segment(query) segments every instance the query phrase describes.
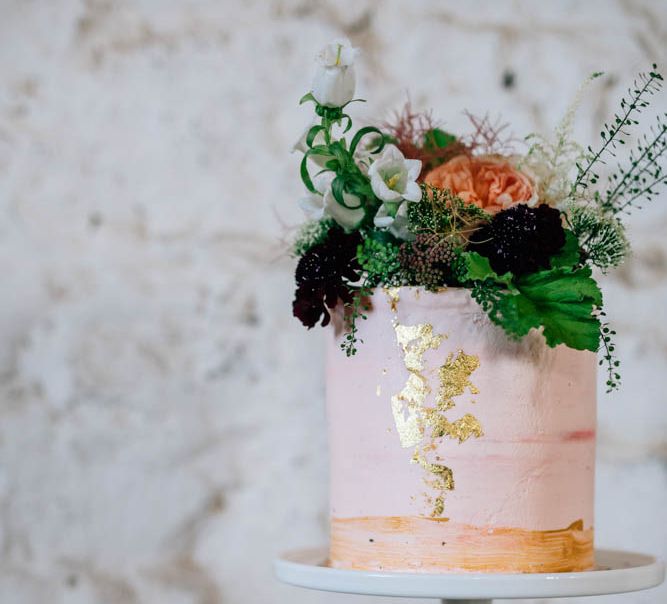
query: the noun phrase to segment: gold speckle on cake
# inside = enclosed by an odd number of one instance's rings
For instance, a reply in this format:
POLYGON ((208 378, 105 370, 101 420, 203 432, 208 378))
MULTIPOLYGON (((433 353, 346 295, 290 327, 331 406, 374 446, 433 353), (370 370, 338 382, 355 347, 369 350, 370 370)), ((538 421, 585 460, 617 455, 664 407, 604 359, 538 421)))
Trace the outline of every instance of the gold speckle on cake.
POLYGON ((396 313, 398 309, 398 303, 400 300, 399 293, 401 288, 395 287, 384 287, 383 290, 386 296, 392 312, 396 313))
POLYGON ((444 496, 438 496, 435 501, 432 516, 441 516, 444 511, 444 496))

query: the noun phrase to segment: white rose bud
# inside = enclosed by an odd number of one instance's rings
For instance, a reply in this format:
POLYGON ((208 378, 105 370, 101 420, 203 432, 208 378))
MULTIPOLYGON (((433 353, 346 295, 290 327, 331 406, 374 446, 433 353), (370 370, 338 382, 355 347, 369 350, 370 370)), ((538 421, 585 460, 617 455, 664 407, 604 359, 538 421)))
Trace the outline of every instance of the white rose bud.
POLYGON ((355 86, 354 60, 358 52, 347 39, 338 39, 329 44, 321 50, 317 58, 319 65, 312 86, 312 95, 320 105, 328 107, 342 107, 354 98, 355 86))

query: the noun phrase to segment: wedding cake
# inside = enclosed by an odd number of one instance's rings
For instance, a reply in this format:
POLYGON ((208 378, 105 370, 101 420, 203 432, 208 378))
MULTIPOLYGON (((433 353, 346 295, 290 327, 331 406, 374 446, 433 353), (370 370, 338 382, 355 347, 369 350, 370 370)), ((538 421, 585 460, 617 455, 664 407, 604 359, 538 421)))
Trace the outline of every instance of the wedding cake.
POLYGON ((597 365, 602 365, 608 390, 618 389, 620 379, 613 338, 593 270, 605 272, 619 265, 629 251, 622 218, 640 202, 650 200, 664 176, 656 162, 667 143, 667 129, 660 123, 603 184, 597 168, 623 141, 663 81, 656 68, 639 76, 611 122, 603 126, 599 145, 584 149, 571 138, 578 95, 552 136, 530 135, 523 147, 507 134, 504 124, 470 116, 470 133, 458 135, 440 127, 430 113, 416 112, 408 105, 389 122, 355 129, 347 108, 354 102, 356 49, 342 39, 323 48, 312 88, 300 102, 313 104, 318 121, 308 127, 295 148, 302 152, 300 175, 307 192, 299 202, 307 217, 294 240, 293 253, 298 259, 293 313, 306 327, 327 326, 326 398, 329 430, 331 538, 329 564, 335 568, 430 573, 532 573, 585 571, 594 567, 594 490, 597 365))

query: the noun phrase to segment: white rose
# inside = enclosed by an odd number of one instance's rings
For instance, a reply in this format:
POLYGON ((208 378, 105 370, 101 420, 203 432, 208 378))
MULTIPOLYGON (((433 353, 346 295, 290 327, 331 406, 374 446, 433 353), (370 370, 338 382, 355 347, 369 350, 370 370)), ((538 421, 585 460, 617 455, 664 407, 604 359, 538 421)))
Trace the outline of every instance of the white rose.
POLYGON ((371 186, 376 196, 384 202, 400 202, 404 200, 415 203, 421 199, 422 193, 417 180, 421 171, 421 160, 407 160, 399 149, 393 145, 388 145, 383 151, 380 157, 374 161, 368 172, 371 182, 371 186))
POLYGON ((357 51, 347 39, 338 39, 329 44, 321 50, 317 58, 319 65, 312 86, 312 95, 320 105, 331 107, 342 107, 354 98, 355 82, 354 61, 357 51))

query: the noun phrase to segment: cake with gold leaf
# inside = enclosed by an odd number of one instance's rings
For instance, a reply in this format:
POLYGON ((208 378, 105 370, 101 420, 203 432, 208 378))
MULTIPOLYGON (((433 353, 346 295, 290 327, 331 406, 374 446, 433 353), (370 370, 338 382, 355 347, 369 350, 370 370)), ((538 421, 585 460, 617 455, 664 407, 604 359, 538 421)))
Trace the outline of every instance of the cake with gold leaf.
POLYGON ((348 110, 354 99, 356 50, 345 40, 336 40, 321 51, 313 86, 300 102, 313 104, 316 117, 294 148, 302 152, 300 174, 306 191, 299 203, 307 218, 295 238, 293 252, 298 259, 293 314, 307 327, 327 326, 326 394, 331 462, 331 520, 330 565, 338 568, 383 571, 455 573, 530 573, 582 571, 594 568, 593 519, 597 365, 602 364, 608 391, 619 387, 619 364, 594 269, 605 272, 621 264, 629 249, 622 218, 642 201, 650 200, 666 178, 658 162, 667 143, 667 129, 661 121, 603 186, 597 169, 636 124, 636 116, 663 84, 655 67, 640 76, 621 103, 621 111, 603 129, 599 145, 584 149, 571 139, 576 101, 551 136, 531 134, 525 147, 505 135, 505 125, 472 116, 468 134, 446 131, 430 115, 407 106, 389 122, 354 129, 348 110))
POLYGON ((553 572, 586 570, 593 567, 593 495, 595 452, 596 391, 595 354, 562 346, 550 349, 537 332, 518 342, 510 341, 463 288, 451 288, 438 293, 407 287, 375 292, 371 298, 372 308, 359 330, 364 343, 353 358, 340 354, 342 323, 329 333, 327 360, 327 406, 331 468, 331 565, 338 568, 426 572, 553 572))

